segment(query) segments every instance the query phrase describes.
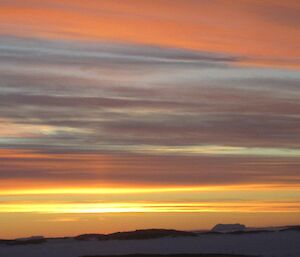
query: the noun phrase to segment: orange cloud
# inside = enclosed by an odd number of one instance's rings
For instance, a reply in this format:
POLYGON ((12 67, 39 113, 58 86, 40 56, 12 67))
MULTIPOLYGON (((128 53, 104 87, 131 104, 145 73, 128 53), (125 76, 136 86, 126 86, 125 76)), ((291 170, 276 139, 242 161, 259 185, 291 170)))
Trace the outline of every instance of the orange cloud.
POLYGON ((172 1, 160 0, 155 2, 146 0, 138 1, 134 0, 116 1, 48 1, 39 2, 31 0, 24 3, 20 1, 14 1, 14 4, 2 4, 0 11, 0 33, 5 34, 23 36, 59 39, 63 38, 83 40, 112 40, 174 47, 189 48, 204 51, 220 52, 249 57, 248 63, 253 62, 268 65, 299 66, 299 52, 300 37, 298 32, 300 23, 296 15, 300 8, 299 1, 285 1, 280 3, 274 0, 263 1, 206 1, 182 0, 172 1))

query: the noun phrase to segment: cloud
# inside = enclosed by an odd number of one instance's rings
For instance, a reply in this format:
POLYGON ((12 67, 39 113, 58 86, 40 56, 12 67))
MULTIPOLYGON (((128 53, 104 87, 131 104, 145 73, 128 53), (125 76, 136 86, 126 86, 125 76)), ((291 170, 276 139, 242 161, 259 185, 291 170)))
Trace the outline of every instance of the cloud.
POLYGON ((96 44, 61 41, 33 40, 7 37, 1 40, 0 53, 2 57, 0 63, 0 116, 3 124, 0 128, 0 143, 2 149, 37 151, 45 155, 30 158, 19 156, 15 158, 1 157, 1 181, 15 180, 49 181, 53 183, 59 177, 65 184, 80 181, 88 184, 94 181, 108 183, 193 184, 278 183, 298 183, 294 168, 299 163, 294 159, 298 156, 299 142, 299 73, 288 70, 237 67, 239 58, 222 54, 202 53, 184 50, 140 45, 100 43, 96 44))
POLYGON ((300 3, 290 0, 280 4, 277 0, 259 1, 252 1, 248 0, 234 4, 229 4, 225 1, 204 1, 198 2, 193 0, 181 1, 170 4, 166 1, 159 1, 152 3, 146 0, 140 1, 120 1, 106 2, 90 1, 88 6, 80 1, 53 1, 46 0, 42 2, 33 0, 28 1, 14 0, 14 1, 1 1, 0 24, 0 34, 5 35, 46 39, 67 39, 91 41, 113 41, 190 49, 207 52, 220 52, 229 53, 234 56, 247 56, 246 63, 295 68, 299 67, 299 38, 295 32, 299 29, 299 20, 296 15, 300 3), (147 33, 143 32, 147 29, 147 33), (239 31, 243 31, 242 35, 239 31))
POLYGON ((50 153, 21 152, 16 150, 1 150, 1 167, 0 180, 3 190, 7 187, 22 189, 34 185, 57 188, 64 187, 103 187, 115 185, 129 186, 138 185, 148 186, 161 185, 187 186, 228 185, 254 184, 271 185, 299 185, 297 170, 299 163, 299 157, 276 156, 276 158, 266 155, 196 155, 171 155, 161 154, 157 155, 145 154, 138 154, 96 153, 66 153, 62 152, 58 154, 50 153))
POLYGON ((4 57, 0 63, 1 84, 0 93, 0 116, 10 124, 19 133, 0 139, 3 147, 64 151, 113 151, 121 149, 125 152, 133 148, 142 152, 149 147, 197 147, 201 145, 216 145, 228 147, 273 148, 299 148, 298 132, 299 122, 298 114, 300 109, 298 87, 300 78, 299 73, 293 71, 239 67, 235 65, 239 58, 225 55, 202 53, 184 50, 138 45, 101 43, 97 44, 62 41, 30 40, 7 37, 2 39, 0 55, 4 57), (28 133, 28 128, 35 128, 32 136, 19 136, 28 133))

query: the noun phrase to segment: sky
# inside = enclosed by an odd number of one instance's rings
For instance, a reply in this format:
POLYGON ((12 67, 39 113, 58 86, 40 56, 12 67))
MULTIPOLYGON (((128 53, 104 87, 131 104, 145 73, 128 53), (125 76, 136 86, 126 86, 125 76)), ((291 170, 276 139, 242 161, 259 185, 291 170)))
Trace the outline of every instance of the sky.
POLYGON ((107 0, 0 0, 0 238, 12 238, 35 235, 56 236, 77 235, 83 233, 104 233, 145 228, 169 228, 189 230, 208 229, 217 223, 244 223, 249 226, 274 226, 300 224, 300 15, 300 2, 296 0, 107 0))

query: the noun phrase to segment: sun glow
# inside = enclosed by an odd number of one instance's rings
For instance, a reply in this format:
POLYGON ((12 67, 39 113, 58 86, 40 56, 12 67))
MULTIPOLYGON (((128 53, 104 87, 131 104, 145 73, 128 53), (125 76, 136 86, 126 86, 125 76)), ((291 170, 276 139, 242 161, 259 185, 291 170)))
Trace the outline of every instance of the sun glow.
POLYGON ((114 195, 123 194, 143 194, 177 192, 210 192, 214 191, 218 192, 231 191, 261 190, 266 191, 273 190, 277 190, 278 188, 289 189, 297 190, 297 186, 290 185, 276 184, 251 184, 247 185, 232 185, 216 186, 212 185, 204 186, 198 186, 168 187, 136 187, 133 185, 130 187, 121 187, 117 185, 112 187, 103 186, 91 187, 70 187, 58 188, 60 187, 52 188, 25 188, 21 189, 17 188, 12 188, 4 189, 0 190, 0 196, 9 195, 62 195, 60 194, 69 195, 99 195, 116 194, 114 195))
POLYGON ((255 212, 281 212, 288 209, 290 210, 287 212, 298 212, 300 209, 300 203, 270 202, 252 202, 248 203, 238 202, 221 202, 187 203, 177 202, 179 203, 157 203, 137 202, 115 203, 43 203, 42 204, 32 203, 4 204, 0 204, 0 212, 3 213, 11 212, 18 213, 58 213, 62 214, 71 213, 163 213, 167 212, 171 213, 182 212, 255 212))

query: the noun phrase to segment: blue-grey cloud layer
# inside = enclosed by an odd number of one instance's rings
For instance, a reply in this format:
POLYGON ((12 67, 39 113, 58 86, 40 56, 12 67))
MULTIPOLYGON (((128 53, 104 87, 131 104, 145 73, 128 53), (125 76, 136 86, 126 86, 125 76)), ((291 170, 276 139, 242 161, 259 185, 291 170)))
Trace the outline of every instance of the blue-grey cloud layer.
MULTIPOLYGON (((156 162, 161 168, 155 176, 144 167, 139 178, 134 170, 141 166, 132 166, 132 179, 150 181, 168 180, 174 182, 169 176, 174 167, 170 164, 182 160, 182 166, 173 180, 180 180, 213 182, 241 180, 263 180, 267 177, 291 181, 295 178, 295 172, 286 172, 290 169, 284 158, 294 158, 299 156, 300 140, 300 74, 295 71, 281 69, 240 67, 239 62, 243 57, 221 54, 205 53, 138 45, 99 43, 95 44, 34 40, 8 37, 0 39, 0 120, 21 127, 15 136, 0 136, 0 148, 22 149, 61 153, 76 152, 93 152, 105 154, 132 155, 145 155, 149 149, 158 149, 147 153, 165 156, 163 160, 156 162), (250 164, 243 166, 246 151, 249 155, 247 160, 265 158, 268 167, 256 164, 257 172, 253 172, 250 164), (35 128, 31 136, 22 135, 22 126, 35 128), (214 153, 202 150, 211 147, 222 146, 226 150, 218 150, 214 153), (184 175, 189 166, 190 157, 194 165, 188 177, 184 175), (175 157, 169 147, 177 149, 189 149, 177 153, 175 157), (205 159, 199 155, 217 155, 213 159, 205 159), (201 165, 213 171, 209 175, 201 169, 201 165), (279 164, 274 166, 272 158, 280 157, 279 164), (219 162, 220 167, 210 166, 212 160, 219 162), (246 150, 238 156, 240 147, 246 150), (227 148, 233 153, 225 156, 227 148), (195 147, 197 152, 188 157, 195 147), (257 149, 258 154, 253 154, 253 149, 257 149), (286 149, 290 152, 282 154, 286 149)), ((1 177, 39 176, 36 170, 21 170, 8 165, 1 168, 1 177)), ((129 180, 131 172, 124 174, 115 170, 106 174, 100 178, 129 180)), ((95 176, 79 170, 73 172, 74 176, 93 178, 95 176)), ((46 170, 39 173, 43 177, 51 177, 46 170)), ((73 173, 69 171, 62 175, 68 177, 73 173)))

